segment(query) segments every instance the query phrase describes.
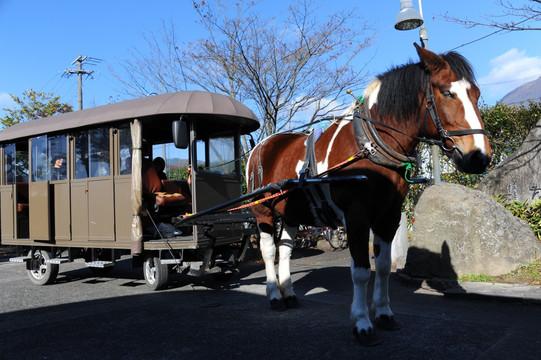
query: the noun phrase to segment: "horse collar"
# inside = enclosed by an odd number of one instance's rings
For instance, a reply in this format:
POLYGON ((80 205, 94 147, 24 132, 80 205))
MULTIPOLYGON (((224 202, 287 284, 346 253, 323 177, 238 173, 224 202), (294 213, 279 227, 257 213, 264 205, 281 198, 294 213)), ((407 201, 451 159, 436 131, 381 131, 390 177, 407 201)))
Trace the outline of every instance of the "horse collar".
POLYGON ((401 169, 404 167, 404 163, 416 163, 416 158, 415 157, 402 154, 396 151, 387 145, 380 136, 373 123, 377 121, 369 118, 368 109, 363 107, 365 113, 364 116, 360 114, 358 107, 354 110, 353 117, 353 124, 356 141, 360 149, 367 153, 367 158, 377 164, 386 167, 396 169, 401 169), (371 119, 368 121, 363 121, 361 120, 371 119))

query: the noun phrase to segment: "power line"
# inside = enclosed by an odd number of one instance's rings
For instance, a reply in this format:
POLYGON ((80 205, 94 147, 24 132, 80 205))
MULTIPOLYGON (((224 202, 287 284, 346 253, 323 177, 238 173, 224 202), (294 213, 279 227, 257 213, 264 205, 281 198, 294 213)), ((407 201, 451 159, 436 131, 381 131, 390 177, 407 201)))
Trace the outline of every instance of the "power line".
MULTIPOLYGON (((479 41, 503 31, 512 31, 514 30, 502 28, 483 36, 479 38, 463 44, 456 47, 448 51, 453 51, 460 48, 471 44, 479 41)), ((530 20, 529 18, 528 18, 514 24, 515 26, 530 20)))

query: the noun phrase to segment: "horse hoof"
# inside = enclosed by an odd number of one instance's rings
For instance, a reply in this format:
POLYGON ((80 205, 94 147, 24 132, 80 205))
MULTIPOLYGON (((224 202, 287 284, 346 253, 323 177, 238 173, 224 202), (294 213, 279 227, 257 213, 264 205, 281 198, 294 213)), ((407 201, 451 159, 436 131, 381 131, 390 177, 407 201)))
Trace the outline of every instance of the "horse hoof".
POLYGON ((291 296, 284 298, 285 307, 290 308, 297 308, 301 305, 300 304, 296 296, 291 296))
POLYGON ((353 328, 353 333, 357 341, 360 345, 367 346, 375 346, 380 344, 381 340, 377 334, 374 328, 371 328, 367 330, 362 330, 358 332, 356 327, 353 328))
POLYGON ((379 316, 381 317, 376 318, 374 322, 377 327, 382 330, 387 331, 395 331, 400 329, 401 328, 401 324, 392 316, 384 315, 379 316))
POLYGON ((283 311, 287 310, 286 305, 283 299, 271 299, 270 302, 271 309, 274 311, 283 311))

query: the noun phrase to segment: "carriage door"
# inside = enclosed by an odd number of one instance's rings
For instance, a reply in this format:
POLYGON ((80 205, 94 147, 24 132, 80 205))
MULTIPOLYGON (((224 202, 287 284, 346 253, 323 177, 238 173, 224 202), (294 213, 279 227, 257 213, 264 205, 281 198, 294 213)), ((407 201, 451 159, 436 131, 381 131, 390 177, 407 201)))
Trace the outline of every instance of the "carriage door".
POLYGON ((70 223, 69 190, 67 162, 67 135, 49 136, 43 135, 35 137, 30 140, 31 180, 29 184, 30 218, 30 239, 44 241, 57 241, 70 240, 70 223))
POLYGON ((74 177, 71 183, 72 239, 79 241, 111 241, 115 240, 114 225, 114 197, 111 158, 111 137, 109 128, 98 128, 79 132, 74 137, 74 177))
POLYGON ((3 149, 3 166, 2 185, 0 185, 0 199, 1 205, 0 216, 2 227, 1 231, 2 235, 1 238, 5 240, 11 240, 16 238, 23 239, 28 239, 28 142, 24 141, 18 143, 5 145, 3 149))
POLYGON ((3 165, 2 182, 0 188, 0 200, 1 208, 0 206, 1 239, 5 241, 15 239, 15 184, 15 144, 8 144, 3 149, 3 165))

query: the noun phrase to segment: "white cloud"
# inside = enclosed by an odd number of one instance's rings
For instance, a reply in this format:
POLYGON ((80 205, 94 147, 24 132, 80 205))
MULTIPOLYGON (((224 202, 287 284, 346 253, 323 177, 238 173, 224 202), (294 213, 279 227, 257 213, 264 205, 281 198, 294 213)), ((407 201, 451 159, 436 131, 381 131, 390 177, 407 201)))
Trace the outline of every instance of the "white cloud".
POLYGON ((11 96, 7 93, 0 93, 0 109, 5 108, 11 108, 15 106, 16 104, 11 98, 11 96))
POLYGON ((528 57, 525 50, 521 51, 514 48, 501 55, 490 60, 489 64, 491 69, 489 74, 479 79, 479 83, 481 87, 482 95, 486 102, 490 104, 499 100, 509 92, 521 85, 527 82, 537 79, 541 74, 541 57, 528 57))

